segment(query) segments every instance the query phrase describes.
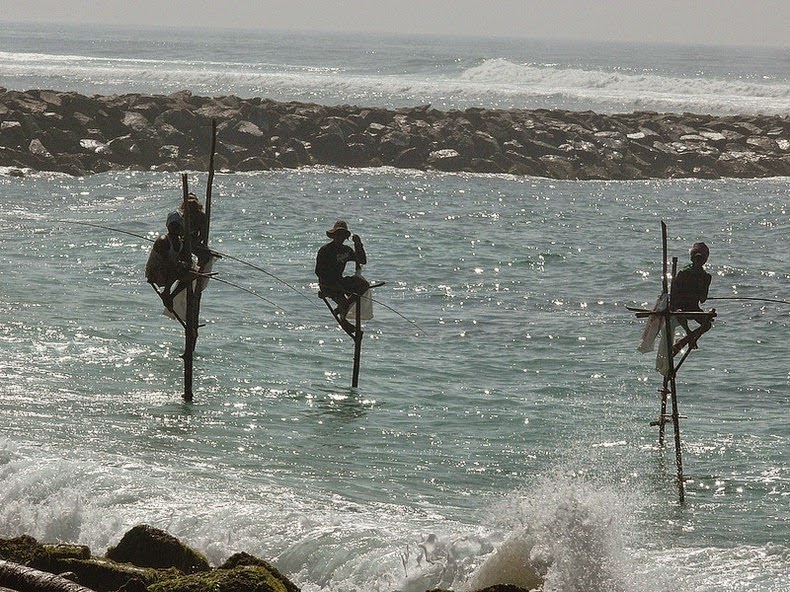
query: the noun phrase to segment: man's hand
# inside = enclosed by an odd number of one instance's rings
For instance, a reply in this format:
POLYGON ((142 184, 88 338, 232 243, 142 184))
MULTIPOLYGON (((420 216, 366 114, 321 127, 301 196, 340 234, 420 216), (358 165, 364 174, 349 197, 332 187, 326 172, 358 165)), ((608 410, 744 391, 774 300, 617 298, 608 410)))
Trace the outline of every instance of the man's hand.
POLYGON ((352 234, 352 239, 353 243, 357 246, 361 245, 361 239, 358 235, 354 234, 353 236, 352 234))

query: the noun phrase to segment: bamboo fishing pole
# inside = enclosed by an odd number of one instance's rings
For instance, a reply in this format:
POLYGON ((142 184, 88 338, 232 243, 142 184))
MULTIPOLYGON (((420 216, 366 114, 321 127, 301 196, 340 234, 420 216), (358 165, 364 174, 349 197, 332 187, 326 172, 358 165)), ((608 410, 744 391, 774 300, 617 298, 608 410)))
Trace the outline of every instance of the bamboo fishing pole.
POLYGON ((756 297, 708 297, 707 300, 730 300, 751 301, 755 301, 771 303, 785 304, 790 305, 790 301, 780 299, 776 299, 756 297))

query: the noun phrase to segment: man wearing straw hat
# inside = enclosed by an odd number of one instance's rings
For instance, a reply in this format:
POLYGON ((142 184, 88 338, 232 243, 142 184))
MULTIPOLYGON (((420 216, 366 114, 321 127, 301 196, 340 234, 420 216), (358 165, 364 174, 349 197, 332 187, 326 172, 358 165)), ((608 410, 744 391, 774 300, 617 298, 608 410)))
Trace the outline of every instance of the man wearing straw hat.
POLYGON ((316 257, 315 273, 318 277, 319 283, 319 296, 331 298, 339 306, 334 310, 343 321, 351 303, 348 295, 353 294, 362 294, 368 289, 369 283, 359 275, 349 276, 343 276, 346 262, 353 261, 362 266, 367 263, 366 254, 359 236, 351 234, 345 221, 339 219, 330 230, 326 230, 326 235, 332 240, 320 248, 316 257), (344 243, 350 236, 354 244, 354 249, 344 243))

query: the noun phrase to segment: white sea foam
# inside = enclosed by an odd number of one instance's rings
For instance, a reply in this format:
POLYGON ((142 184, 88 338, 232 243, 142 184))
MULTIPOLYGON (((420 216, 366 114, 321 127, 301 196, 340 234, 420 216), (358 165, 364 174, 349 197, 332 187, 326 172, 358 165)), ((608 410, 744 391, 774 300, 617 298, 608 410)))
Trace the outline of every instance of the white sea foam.
POLYGON ((478 589, 500 583, 516 584, 529 589, 542 585, 545 592, 570 592, 578 590, 593 592, 629 592, 652 589, 641 583, 627 547, 629 532, 633 525, 635 502, 611 486, 593 483, 581 477, 562 474, 549 478, 539 479, 529 491, 513 496, 498 507, 496 513, 511 529, 509 536, 473 575, 467 585, 468 589, 478 589))
POLYGON ((336 589, 417 592, 437 587, 471 590, 502 583, 518 584, 528 589, 544 584, 546 592, 629 592, 647 589, 633 585, 638 577, 627 561, 624 545, 625 501, 614 491, 570 478, 546 479, 528 495, 518 494, 497 505, 498 524, 486 527, 465 525, 383 503, 366 508, 334 496, 314 500, 285 490, 259 489, 255 495, 237 496, 246 484, 227 482, 220 490, 202 483, 194 490, 162 473, 147 474, 146 467, 135 463, 101 468, 93 463, 39 458, 35 463, 9 443, 5 446, 7 462, 0 464, 0 538, 28 534, 47 542, 87 543, 98 554, 117 542, 128 527, 143 521, 170 531, 207 555, 215 565, 240 549, 270 559, 308 590, 336 589), (210 505, 194 504, 196 491, 213 491, 210 505))
POLYGON ((698 76, 693 78, 670 76, 647 72, 639 74, 546 65, 522 64, 500 58, 490 59, 460 72, 440 68, 435 74, 397 73, 364 74, 334 68, 212 61, 99 58, 82 56, 0 52, 0 74, 6 85, 24 87, 32 82, 44 88, 106 94, 133 92, 168 93, 188 88, 196 94, 233 94, 245 97, 266 96, 281 100, 297 100, 332 103, 353 103, 376 106, 404 106, 431 104, 438 108, 463 108, 471 106, 502 108, 560 108, 606 112, 627 112, 635 110, 682 111, 724 114, 747 113, 785 114, 790 111, 790 85, 774 82, 760 83, 698 76))
POLYGON ((561 96, 569 100, 594 104, 609 105, 609 110, 703 111, 723 113, 746 113, 750 112, 783 113, 790 111, 790 86, 785 84, 744 82, 702 77, 688 78, 660 75, 648 72, 640 74, 521 64, 502 59, 491 59, 462 73, 461 79, 477 85, 484 85, 516 94, 529 93, 537 97, 561 96))

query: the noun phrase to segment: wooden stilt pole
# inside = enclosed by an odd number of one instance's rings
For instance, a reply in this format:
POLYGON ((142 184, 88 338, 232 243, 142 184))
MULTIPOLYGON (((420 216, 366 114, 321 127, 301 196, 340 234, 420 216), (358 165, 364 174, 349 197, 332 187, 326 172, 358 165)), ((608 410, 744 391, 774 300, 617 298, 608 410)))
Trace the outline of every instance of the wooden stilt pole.
POLYGON ((352 378, 352 388, 358 388, 361 359, 361 347, 364 334, 361 328, 361 295, 357 294, 354 297, 356 317, 355 322, 354 341, 355 345, 354 356, 354 362, 352 378))
MULTIPOLYGON (((341 329, 354 340, 354 363, 352 377, 352 388, 358 387, 359 377, 361 365, 361 346, 364 334, 361 321, 361 300, 363 295, 355 294, 350 295, 356 310, 355 313, 355 324, 352 325, 341 317, 328 301, 327 296, 319 291, 319 296, 324 302, 341 329)), ((377 282, 369 285, 368 290, 385 285, 385 282, 377 282)))
POLYGON ((208 246, 208 239, 210 226, 212 197, 212 190, 214 174, 214 160, 216 148, 216 120, 212 118, 212 130, 208 176, 206 190, 205 206, 206 224, 205 232, 206 246, 208 246))
MULTIPOLYGON (((678 368, 675 364, 674 335, 673 333, 667 342, 670 365, 670 390, 672 406, 672 417, 674 433, 675 451, 679 497, 679 501, 683 504, 685 496, 685 488, 683 472, 682 453, 679 420, 680 418, 676 384, 676 376, 678 368)), ((674 283, 677 273, 677 265, 678 261, 677 257, 672 257, 672 280, 674 283)), ((671 299, 667 310, 671 311, 671 299)))
MULTIPOLYGON (((184 364, 184 387, 183 398, 185 402, 193 402, 193 356, 197 338, 198 301, 196 301, 193 281, 189 279, 185 290, 186 294, 185 345, 183 354, 184 364)), ((183 201, 184 207, 184 243, 182 249, 182 258, 191 269, 192 261, 191 228, 190 211, 188 204, 188 181, 187 174, 182 174, 183 201)))
POLYGON ((665 438, 665 425, 667 414, 667 404, 669 389, 669 377, 664 375, 662 388, 659 392, 661 393, 661 403, 659 419, 656 423, 659 425, 659 446, 663 447, 665 438))
MULTIPOLYGON (((667 232, 666 224, 661 221, 663 258, 662 267, 662 300, 666 299, 667 305, 662 311, 658 306, 651 310, 627 307, 636 313, 637 318, 649 318, 655 320, 661 315, 663 323, 663 341, 659 355, 665 356, 666 369, 657 364, 664 377, 661 392, 661 409, 659 419, 649 424, 659 426, 659 443, 663 448, 665 437, 665 425, 671 417, 674 430, 675 453, 679 499, 682 504, 685 500, 685 484, 682 455, 682 447, 679 422, 681 418, 677 392, 676 377, 680 368, 696 345, 698 339, 712 327, 713 319, 717 316, 714 308, 708 312, 697 310, 686 311, 682 310, 674 312, 669 290, 667 232), (677 318, 687 332, 686 336, 675 342, 674 329, 674 320, 677 318), (694 320, 701 325, 692 332, 688 327, 688 320, 694 320), (667 414, 668 401, 671 401, 671 414, 667 414), (675 364, 675 357, 681 353, 680 360, 675 364)), ((677 276, 678 258, 673 256, 671 277, 673 284, 677 276)), ((645 333, 655 335, 655 332, 645 333)))
MULTIPOLYGON (((672 304, 670 300, 664 313, 665 321, 665 342, 667 362, 667 374, 664 380, 665 389, 662 393, 662 414, 660 420, 662 430, 665 422, 665 410, 666 387, 669 387, 669 395, 672 406, 672 418, 674 431, 675 451, 677 471, 677 482, 680 502, 684 503, 685 491, 683 476, 682 457, 679 424, 679 415, 675 376, 676 372, 674 361, 674 335, 672 319, 672 304)), ((668 258, 667 229, 666 225, 662 220, 662 249, 663 253, 662 272, 662 284, 664 293, 669 294, 668 271, 668 258)), ((673 280, 674 278, 677 259, 673 260, 673 280)))
MULTIPOLYGON (((183 399, 187 402, 193 402, 193 395, 194 353, 198 336, 200 306, 202 293, 200 289, 195 290, 195 282, 190 280, 186 288, 187 302, 185 326, 184 371, 184 390, 183 399)), ((214 158, 216 147, 216 121, 212 119, 212 133, 205 207, 205 228, 202 234, 205 242, 201 246, 208 249, 208 237, 210 222, 212 188, 214 173, 214 158)), ((186 174, 182 174, 183 199, 184 207, 184 258, 191 268, 193 251, 192 238, 192 225, 200 222, 191 219, 188 201, 188 179, 186 174)))
POLYGON ((683 467, 682 456, 681 439, 679 425, 679 410, 675 377, 675 373, 673 368, 670 383, 672 403, 672 416, 674 432, 675 454, 677 473, 677 481, 680 504, 684 503, 685 499, 685 489, 683 467))

